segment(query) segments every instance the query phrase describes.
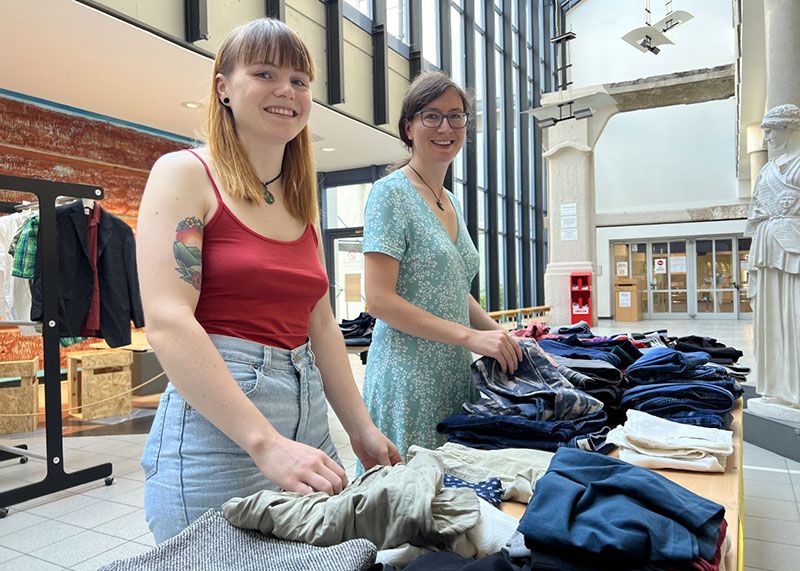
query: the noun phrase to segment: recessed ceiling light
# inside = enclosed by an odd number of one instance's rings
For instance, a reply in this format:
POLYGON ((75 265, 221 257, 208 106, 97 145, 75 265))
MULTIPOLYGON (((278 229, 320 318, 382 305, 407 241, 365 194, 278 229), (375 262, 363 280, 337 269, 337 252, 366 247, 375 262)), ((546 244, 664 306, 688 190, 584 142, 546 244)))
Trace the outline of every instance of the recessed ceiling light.
POLYGON ((321 150, 324 152, 331 152, 335 151, 335 148, 333 147, 323 147, 321 150))
POLYGON ((182 106, 188 109, 194 110, 202 107, 202 104, 198 102, 192 101, 188 101, 186 102, 182 102, 181 105, 182 106))

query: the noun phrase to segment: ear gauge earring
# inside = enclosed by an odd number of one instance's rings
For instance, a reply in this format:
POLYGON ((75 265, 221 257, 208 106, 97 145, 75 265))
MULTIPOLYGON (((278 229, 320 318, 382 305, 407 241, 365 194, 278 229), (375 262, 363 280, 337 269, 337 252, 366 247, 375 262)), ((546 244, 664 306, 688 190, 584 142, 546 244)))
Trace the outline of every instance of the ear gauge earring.
POLYGON ((225 105, 228 105, 230 103, 230 99, 229 97, 225 97, 222 99, 222 103, 225 105))

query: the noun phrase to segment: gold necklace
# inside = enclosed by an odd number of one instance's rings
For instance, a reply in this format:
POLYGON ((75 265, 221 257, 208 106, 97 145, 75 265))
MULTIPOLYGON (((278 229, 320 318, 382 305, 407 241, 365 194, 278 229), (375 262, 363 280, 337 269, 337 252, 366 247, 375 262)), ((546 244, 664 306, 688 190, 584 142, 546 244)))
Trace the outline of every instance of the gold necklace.
POLYGON ((446 211, 441 201, 441 196, 444 192, 444 188, 442 186, 442 191, 438 197, 433 189, 425 180, 415 168, 408 162, 408 166, 430 190, 435 198, 437 207, 442 211, 446 211))

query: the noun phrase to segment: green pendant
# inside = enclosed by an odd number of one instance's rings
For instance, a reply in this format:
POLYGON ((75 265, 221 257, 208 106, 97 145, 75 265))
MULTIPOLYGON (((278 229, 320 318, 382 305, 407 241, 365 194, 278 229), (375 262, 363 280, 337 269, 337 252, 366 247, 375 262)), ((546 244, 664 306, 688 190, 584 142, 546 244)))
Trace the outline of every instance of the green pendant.
POLYGON ((266 186, 264 186, 263 196, 266 203, 270 205, 274 203, 275 199, 273 194, 270 192, 266 186))

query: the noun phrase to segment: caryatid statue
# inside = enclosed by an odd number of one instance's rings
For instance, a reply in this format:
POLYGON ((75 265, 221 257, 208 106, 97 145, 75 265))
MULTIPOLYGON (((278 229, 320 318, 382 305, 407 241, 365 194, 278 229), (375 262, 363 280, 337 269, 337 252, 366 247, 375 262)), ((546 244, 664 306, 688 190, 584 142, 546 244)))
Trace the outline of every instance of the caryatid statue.
POLYGON ((775 106, 766 113, 761 125, 768 148, 769 159, 758 175, 749 212, 745 235, 753 237, 748 262, 749 276, 747 293, 754 311, 753 339, 756 362, 755 372, 758 392, 765 397, 758 403, 800 409, 800 107, 790 104, 775 106))

